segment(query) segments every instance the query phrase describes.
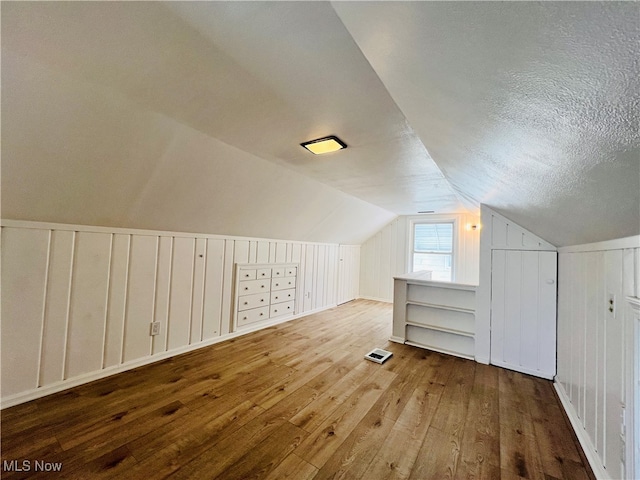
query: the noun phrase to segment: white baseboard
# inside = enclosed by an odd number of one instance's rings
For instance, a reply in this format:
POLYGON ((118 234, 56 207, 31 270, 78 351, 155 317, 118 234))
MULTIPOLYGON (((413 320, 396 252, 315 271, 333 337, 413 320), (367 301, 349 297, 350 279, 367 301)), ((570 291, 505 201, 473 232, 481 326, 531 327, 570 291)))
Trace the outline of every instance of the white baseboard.
POLYGON ((534 376, 542 378, 549 380, 553 380, 556 372, 543 372, 539 370, 523 367, 519 365, 514 365, 510 363, 506 362, 502 362, 495 360, 493 360, 492 364, 499 367, 520 372, 525 374, 534 376))
POLYGON ((595 449, 592 442, 584 428, 571 402, 562 385, 558 382, 554 380, 554 386, 559 398, 571 424, 594 474, 598 480, 608 480, 610 478, 595 449))
POLYGON ((490 364, 490 360, 489 357, 484 357, 475 355, 475 362, 483 364, 488 365, 490 364))
POLYGON ((359 296, 358 298, 360 299, 369 300, 387 303, 393 303, 393 300, 391 299, 382 298, 367 296, 359 296))
POLYGON ((389 339, 389 341, 397 343, 403 344, 405 343, 405 339, 401 337, 391 336, 389 339))
POLYGON ((332 308, 337 306, 333 304, 306 312, 276 320, 253 327, 244 329, 197 343, 185 346, 168 351, 130 361, 119 365, 105 368, 98 371, 88 373, 72 378, 5 397, 0 400, 0 410, 14 406, 84 384, 120 373, 142 366, 150 364, 185 353, 209 346, 251 333, 265 328, 297 319, 332 308))

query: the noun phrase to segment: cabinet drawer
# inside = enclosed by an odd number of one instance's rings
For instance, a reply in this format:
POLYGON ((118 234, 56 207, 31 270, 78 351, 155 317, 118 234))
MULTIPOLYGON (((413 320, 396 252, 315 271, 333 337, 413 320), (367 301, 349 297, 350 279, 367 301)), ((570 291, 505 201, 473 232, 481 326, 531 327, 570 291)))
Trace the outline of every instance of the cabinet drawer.
POLYGON ((239 282, 238 290, 238 295, 246 295, 258 293, 269 292, 269 279, 258 279, 256 280, 243 281, 239 282))
POLYGON ((294 301, 290 301, 282 303, 279 304, 271 305, 270 310, 270 317, 275 317, 286 314, 294 314, 294 301))
POLYGON ((239 280, 241 281, 250 280, 254 280, 258 277, 256 277, 257 272, 256 269, 240 269, 238 274, 239 276, 239 280))
POLYGON ((276 278, 272 279, 271 284, 271 290, 274 291, 288 289, 295 288, 296 284, 296 277, 288 277, 284 278, 276 278))
POLYGON ((282 267, 280 268, 273 268, 272 271, 272 276, 273 278, 284 277, 286 272, 286 268, 282 267))
POLYGON ((295 277, 297 274, 297 267, 289 267, 286 269, 285 276, 288 277, 295 277))
POLYGON ((286 290, 280 290, 272 292, 270 298, 271 304, 275 304, 293 300, 295 299, 295 289, 288 289, 286 290))
POLYGON ((257 269, 257 277, 258 279, 265 278, 271 278, 272 274, 271 269, 269 268, 264 268, 262 269, 257 269))
POLYGON ((260 321, 269 319, 269 306, 265 306, 258 308, 252 309, 241 312, 238 313, 237 324, 239 327, 260 321))
POLYGON ((238 311, 241 311, 258 307, 269 305, 269 292, 265 292, 261 293, 249 295, 239 296, 238 301, 238 311))

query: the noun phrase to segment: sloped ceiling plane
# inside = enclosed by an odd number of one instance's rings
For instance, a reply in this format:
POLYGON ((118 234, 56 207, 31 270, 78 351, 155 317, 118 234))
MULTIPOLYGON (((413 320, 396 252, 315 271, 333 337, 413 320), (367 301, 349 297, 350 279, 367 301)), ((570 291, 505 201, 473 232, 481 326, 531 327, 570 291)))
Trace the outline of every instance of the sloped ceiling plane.
POLYGON ((16 219, 360 244, 396 216, 424 211, 477 213, 482 202, 559 247, 639 234, 640 222, 640 8, 635 2, 417 2, 2 2, 2 217, 16 219), (335 134, 348 144, 347 150, 315 157, 300 146, 303 141, 335 134))

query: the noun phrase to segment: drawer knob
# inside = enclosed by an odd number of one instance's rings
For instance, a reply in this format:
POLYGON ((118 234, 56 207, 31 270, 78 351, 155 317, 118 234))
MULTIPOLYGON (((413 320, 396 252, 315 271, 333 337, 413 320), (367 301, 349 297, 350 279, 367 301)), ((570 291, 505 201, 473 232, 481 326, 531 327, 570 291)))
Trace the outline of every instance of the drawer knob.
POLYGON ((244 304, 245 305, 247 305, 249 303, 245 301, 244 304))
POLYGON ((250 288, 246 287, 245 286, 244 290, 248 290, 250 288))
POLYGON ((264 299, 261 299, 260 302, 264 302, 264 299))
POLYGON ((265 314, 261 313, 260 312, 260 316, 263 316, 265 314))
POLYGON ((243 320, 247 320, 247 319, 246 315, 244 318, 243 316, 243 320))

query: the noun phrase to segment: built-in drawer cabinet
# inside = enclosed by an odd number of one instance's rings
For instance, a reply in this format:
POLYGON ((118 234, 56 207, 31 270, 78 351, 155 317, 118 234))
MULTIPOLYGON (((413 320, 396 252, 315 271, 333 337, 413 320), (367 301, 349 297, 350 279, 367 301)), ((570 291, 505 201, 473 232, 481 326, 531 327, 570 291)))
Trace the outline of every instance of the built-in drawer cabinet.
POLYGON ((242 281, 251 280, 255 280, 257 277, 257 273, 256 269, 243 269, 241 273, 241 279, 242 281))
POLYGON ((248 295, 258 293, 270 292, 270 280, 266 279, 266 280, 259 279, 255 280, 241 281, 239 285, 239 295, 248 295))
POLYGON ((247 310, 239 313, 237 323, 239 327, 240 327, 254 323, 268 319, 270 312, 269 313, 270 306, 264 306, 264 307, 247 310))
POLYGON ((286 277, 281 279, 272 279, 271 284, 271 290, 274 291, 280 290, 291 289, 291 288, 295 289, 296 283, 296 277, 286 277))
POLYGON ((287 301, 294 300, 296 292, 295 288, 291 289, 283 290, 278 290, 271 292, 270 304, 274 304, 279 303, 287 301))
POLYGON ((272 276, 272 272, 271 268, 262 268, 256 270, 258 280, 259 279, 265 279, 269 278, 269 280, 272 276))
POLYGON ((270 293, 268 292, 261 293, 241 296, 238 303, 238 310, 242 311, 254 308, 270 305, 270 293))
POLYGON ((276 304, 270 306, 270 317, 275 317, 287 314, 293 313, 294 307, 294 301, 287 302, 276 304))
POLYGON ((254 326, 262 322, 267 323, 271 319, 294 315, 296 306, 296 288, 298 265, 294 264, 236 264, 236 272, 234 298, 235 302, 233 330, 254 326))

